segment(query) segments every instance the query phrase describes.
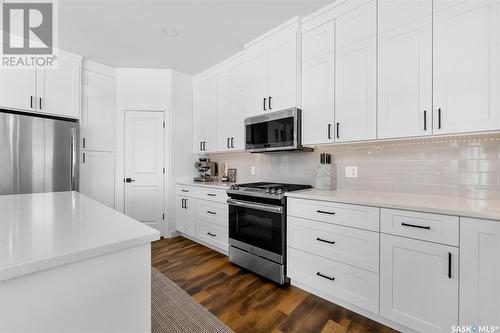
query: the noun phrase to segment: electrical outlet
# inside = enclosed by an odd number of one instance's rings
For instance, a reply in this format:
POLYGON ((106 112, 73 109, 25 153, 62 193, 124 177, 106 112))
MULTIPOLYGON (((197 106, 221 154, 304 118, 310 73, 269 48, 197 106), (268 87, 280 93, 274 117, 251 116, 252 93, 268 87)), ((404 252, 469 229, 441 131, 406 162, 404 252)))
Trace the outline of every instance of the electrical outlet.
POLYGON ((355 166, 349 166, 345 168, 346 177, 349 178, 357 178, 358 176, 358 168, 355 166))
POLYGON ((251 166, 251 171, 250 169, 251 175, 255 175, 256 174, 256 170, 255 166, 251 166))

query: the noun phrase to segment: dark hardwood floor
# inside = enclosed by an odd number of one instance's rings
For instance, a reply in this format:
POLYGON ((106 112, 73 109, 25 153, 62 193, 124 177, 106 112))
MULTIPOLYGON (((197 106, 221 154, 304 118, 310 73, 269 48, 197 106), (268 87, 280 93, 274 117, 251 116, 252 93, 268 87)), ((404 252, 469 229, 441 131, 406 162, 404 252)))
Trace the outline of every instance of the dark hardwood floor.
POLYGON ((396 332, 391 329, 371 320, 293 286, 281 288, 274 284, 228 262, 228 257, 182 237, 163 239, 152 244, 152 265, 173 281, 227 325, 236 332, 314 332, 331 333, 354 332, 358 333, 371 332, 396 332))

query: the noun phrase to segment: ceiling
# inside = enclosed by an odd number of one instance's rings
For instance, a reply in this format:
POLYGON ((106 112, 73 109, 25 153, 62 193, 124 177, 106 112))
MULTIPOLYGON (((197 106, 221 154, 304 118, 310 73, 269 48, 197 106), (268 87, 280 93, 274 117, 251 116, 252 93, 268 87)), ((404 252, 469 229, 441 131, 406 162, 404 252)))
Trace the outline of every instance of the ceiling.
POLYGON ((76 53, 95 61, 114 67, 168 68, 190 75, 196 74, 216 64, 243 49, 245 43, 291 18, 306 15, 324 6, 334 0, 262 0, 258 1, 244 0, 110 0, 58 0, 59 20, 59 47, 68 51, 76 53))

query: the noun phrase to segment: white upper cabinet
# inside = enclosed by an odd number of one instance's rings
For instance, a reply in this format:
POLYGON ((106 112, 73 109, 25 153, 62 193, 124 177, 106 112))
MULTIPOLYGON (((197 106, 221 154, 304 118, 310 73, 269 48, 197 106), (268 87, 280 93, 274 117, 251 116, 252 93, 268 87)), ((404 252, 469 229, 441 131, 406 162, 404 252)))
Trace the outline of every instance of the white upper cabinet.
POLYGON ((299 71, 298 58, 298 38, 299 28, 298 19, 294 19, 273 31, 269 33, 260 40, 251 43, 245 50, 245 64, 247 76, 246 83, 246 115, 251 116, 260 114, 271 111, 277 111, 298 106, 298 75, 299 71))
POLYGON ((217 77, 214 75, 202 79, 194 83, 193 94, 193 109, 194 131, 193 148, 194 152, 198 152, 202 153, 216 150, 216 123, 217 101, 217 77))
POLYGON ((82 73, 82 103, 81 126, 82 149, 97 151, 115 151, 115 115, 116 111, 115 106, 115 83, 114 70, 108 69, 105 71, 94 65, 89 69, 84 69, 82 73))
POLYGON ((58 56, 58 69, 42 68, 37 69, 37 106, 39 111, 66 117, 78 118, 80 115, 81 79, 81 57, 77 56, 71 56, 60 52, 58 56))
POLYGON ((336 65, 335 82, 335 101, 336 141, 340 142, 376 139, 377 131, 377 61, 377 39, 376 35, 377 27, 377 14, 376 1, 372 0, 368 3, 337 18, 335 22, 335 41, 336 45, 335 60, 336 65))
POLYGON ((461 218, 460 227, 460 315, 460 324, 467 326, 473 324, 480 326, 500 326, 500 223, 497 221, 491 221, 465 218, 461 218))
POLYGON ((217 119, 217 139, 216 150, 221 151, 230 149, 230 135, 229 135, 231 124, 229 117, 231 113, 231 69, 227 68, 220 73, 216 75, 217 79, 217 109, 216 113, 217 119))
POLYGON ((500 129, 500 60, 500 0, 471 0, 450 2, 449 0, 434 0, 434 7, 434 114, 434 133, 440 134, 491 130, 500 129))
POLYGON ((245 147, 245 136, 244 138, 245 131, 244 127, 245 111, 245 89, 246 85, 245 76, 245 67, 243 61, 240 59, 231 69, 231 105, 230 112, 228 116, 230 125, 228 133, 230 134, 230 144, 231 150, 243 150, 245 147))
POLYGON ((378 122, 378 138, 389 138, 432 135, 432 1, 409 0, 407 1, 379 1, 379 30, 383 32, 379 35, 378 122))
POLYGON ((334 41, 334 21, 329 21, 302 34, 302 144, 309 145, 334 142, 334 41))
POLYGON ((59 51, 58 56, 58 63, 56 68, 48 68, 38 67, 35 69, 4 69, 0 71, 0 107, 7 109, 14 109, 24 111, 41 113, 64 117, 76 118, 80 118, 81 78, 81 65, 82 57, 59 51))

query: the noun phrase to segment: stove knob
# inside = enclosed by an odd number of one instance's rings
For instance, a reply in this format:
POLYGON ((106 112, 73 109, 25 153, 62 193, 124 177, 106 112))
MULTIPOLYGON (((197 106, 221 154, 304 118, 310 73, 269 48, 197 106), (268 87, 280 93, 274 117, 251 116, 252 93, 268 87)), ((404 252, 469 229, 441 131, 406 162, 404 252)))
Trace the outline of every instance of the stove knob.
POLYGON ((231 185, 231 189, 234 190, 239 190, 239 187, 236 185, 231 185))
POLYGON ((265 193, 271 193, 271 189, 270 188, 266 188, 265 193))
POLYGON ((281 188, 277 190, 277 194, 282 194, 283 192, 281 188))
POLYGON ((276 194, 277 191, 276 188, 272 188, 271 190, 271 194, 276 194))

